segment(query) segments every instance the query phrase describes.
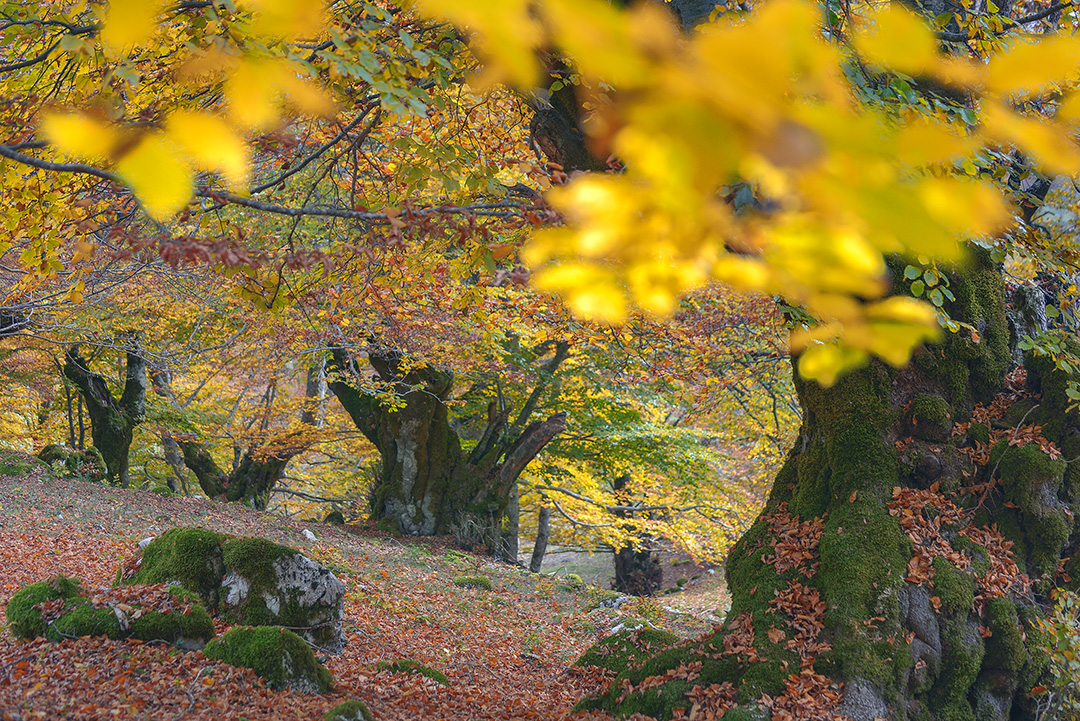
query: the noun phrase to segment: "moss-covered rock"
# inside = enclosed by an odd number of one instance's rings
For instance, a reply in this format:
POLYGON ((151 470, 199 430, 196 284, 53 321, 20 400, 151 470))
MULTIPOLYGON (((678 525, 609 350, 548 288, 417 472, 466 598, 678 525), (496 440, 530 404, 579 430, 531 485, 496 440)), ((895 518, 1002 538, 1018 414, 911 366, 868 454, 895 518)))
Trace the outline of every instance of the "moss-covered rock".
POLYGON ((952 427, 951 410, 949 403, 941 396, 926 394, 919 394, 912 400, 910 421, 914 437, 929 441, 943 441, 948 437, 952 427))
POLYGON ((392 661, 380 661, 376 667, 379 671, 388 671, 392 673, 402 673, 420 675, 431 679, 444 686, 449 686, 449 680, 441 671, 424 665, 410 659, 399 659, 392 661))
POLYGON ((225 572, 222 544, 228 537, 205 529, 178 527, 170 530, 155 539, 144 549, 139 567, 131 578, 123 579, 127 583, 177 583, 189 591, 196 594, 204 605, 213 612, 218 611, 218 590, 225 572))
POLYGON ((365 704, 359 700, 350 700, 337 705, 328 711, 323 717, 323 721, 374 721, 374 716, 365 704))
POLYGON ((296 634, 286 629, 265 626, 235 628, 208 643, 203 652, 208 658, 222 661, 231 665, 250 668, 267 681, 271 687, 280 690, 288 689, 297 693, 325 693, 333 689, 333 679, 330 673, 316 658, 308 644, 296 634))
POLYGON ((126 582, 177 583, 194 593, 218 615, 232 623, 253 626, 280 626, 292 629, 316 646, 329 653, 339 653, 346 647, 342 624, 345 586, 332 572, 294 549, 259 538, 235 538, 198 528, 175 528, 152 541, 144 551, 141 566, 126 582))
POLYGON ((489 578, 483 575, 461 575, 453 578, 454 585, 465 588, 481 589, 488 591, 492 590, 492 584, 489 578))
POLYGON ((107 476, 107 470, 105 462, 99 450, 92 446, 83 451, 78 451, 59 444, 51 444, 44 447, 37 455, 40 460, 51 467, 59 469, 63 475, 76 479, 99 483, 104 482, 107 476))
POLYGON ((134 638, 146 641, 165 641, 186 649, 200 649, 214 636, 215 630, 211 618, 195 597, 179 589, 170 589, 160 586, 135 586, 125 588, 120 596, 117 591, 86 592, 77 581, 60 576, 52 580, 29 585, 15 594, 9 603, 6 612, 14 636, 24 639, 43 637, 54 641, 91 636, 106 636, 113 639, 134 638))
POLYGON ((619 673, 631 666, 640 663, 663 650, 676 644, 679 640, 676 635, 666 631, 653 629, 638 629, 618 632, 609 636, 590 648, 574 664, 578 666, 591 666, 603 668, 619 673))

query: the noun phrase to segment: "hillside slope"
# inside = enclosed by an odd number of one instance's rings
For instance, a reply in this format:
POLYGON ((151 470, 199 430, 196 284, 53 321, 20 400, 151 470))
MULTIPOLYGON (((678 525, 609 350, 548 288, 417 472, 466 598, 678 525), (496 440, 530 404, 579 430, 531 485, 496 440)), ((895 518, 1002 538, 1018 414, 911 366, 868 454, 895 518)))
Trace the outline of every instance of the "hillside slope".
MULTIPOLYGON (((91 586, 109 586, 119 566, 137 553, 137 541, 181 524, 243 536, 258 536, 296 547, 335 571, 348 587, 344 623, 349 645, 344 654, 326 661, 338 684, 334 693, 321 696, 276 692, 263 687, 250 672, 159 645, 101 639, 18 643, 6 628, 0 633, 0 719, 315 719, 340 702, 359 697, 381 719, 564 719, 577 699, 596 690, 603 678, 569 665, 608 630, 633 613, 671 627, 660 605, 651 601, 629 603, 617 610, 595 608, 598 592, 558 585, 556 580, 457 552, 438 538, 418 544, 321 524, 306 524, 205 499, 167 498, 139 490, 127 490, 53 478, 39 470, 26 477, 0 477, 0 605, 22 586, 60 573, 82 579, 91 586), (378 672, 377 663, 407 657, 443 671, 451 680, 448 688, 421 676, 378 672), (483 574, 492 580, 492 591, 457 587, 452 578, 462 574, 483 574), (318 541, 308 541, 301 532, 306 527, 317 533, 318 541)), ((676 629, 687 636, 703 630, 701 623, 683 618, 676 629)))

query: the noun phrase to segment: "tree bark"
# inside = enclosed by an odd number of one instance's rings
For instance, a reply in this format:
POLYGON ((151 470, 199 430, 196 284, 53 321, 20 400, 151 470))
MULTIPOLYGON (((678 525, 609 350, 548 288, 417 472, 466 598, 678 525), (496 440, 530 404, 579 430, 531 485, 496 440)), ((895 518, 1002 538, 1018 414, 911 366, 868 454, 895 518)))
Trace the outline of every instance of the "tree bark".
POLYGON ((546 505, 540 509, 538 516, 537 535, 529 566, 529 570, 534 573, 539 573, 542 567, 542 564, 550 537, 550 527, 551 507, 546 505))
POLYGON ((413 368, 402 373, 401 358, 392 353, 371 353, 367 359, 382 381, 393 383, 402 405, 391 411, 372 396, 361 393, 349 379, 359 378, 359 369, 344 349, 332 350, 333 373, 329 386, 360 431, 374 444, 382 457, 382 469, 373 500, 372 515, 408 535, 431 535, 453 533, 462 545, 482 549, 507 561, 516 562, 517 548, 516 510, 513 503, 518 478, 528 463, 565 427, 565 414, 557 413, 544 420, 527 424, 546 383, 568 352, 565 344, 557 344, 553 357, 542 367, 541 380, 514 422, 508 425, 511 410, 492 407, 486 427, 475 447, 466 455, 451 424, 445 402, 453 387, 453 376, 432 367, 413 368))
POLYGON ((777 476, 764 512, 731 551, 725 568, 732 607, 720 631, 619 675, 608 693, 587 703, 622 717, 638 712, 669 720, 682 707, 692 719, 738 706, 742 718, 798 718, 905 719, 1002 721, 1035 718, 1029 690, 1045 675, 1046 655, 1037 649, 1044 641, 1032 621, 1045 612, 1054 583, 1080 583, 1080 561, 1073 560, 1080 542, 1074 519, 1080 512, 1080 468, 1063 460, 1080 456, 1080 418, 1064 393, 1068 378, 1046 358, 1026 357, 1026 392, 1017 374, 1003 395, 1012 361, 1002 276, 986 255, 978 254, 973 264, 951 275, 950 317, 973 324, 979 334, 950 334, 943 343, 920 350, 908 367, 897 370, 876 361, 847 375, 830 389, 795 378, 804 418, 799 438, 777 476), (692 662, 702 664, 689 681, 656 678, 692 662), (986 411, 996 399, 999 407, 1013 404, 1000 418, 985 421, 986 411), (1047 440, 1064 455, 1054 461, 1047 440), (1020 434, 1033 441, 1013 446, 1020 434))
POLYGON ((80 391, 90 417, 93 442, 105 461, 109 479, 125 488, 129 486, 128 463, 134 428, 142 421, 145 413, 146 367, 136 335, 132 334, 127 337, 129 347, 126 354, 126 375, 124 389, 119 400, 113 396, 104 377, 91 371, 87 362, 79 353, 78 346, 73 346, 65 352, 64 374, 80 391))
MULTIPOLYGON (((614 589, 622 593, 637 596, 654 596, 662 589, 663 572, 659 556, 649 547, 652 539, 644 537, 639 532, 633 541, 629 541, 622 547, 615 549, 614 560, 615 578, 614 589)), ((631 477, 627 474, 617 478, 612 485, 621 505, 630 506, 631 502, 625 491, 631 477)), ((617 516, 627 519, 632 518, 634 512, 621 510, 616 512, 617 516)), ((634 532, 634 527, 630 524, 627 530, 634 532)))

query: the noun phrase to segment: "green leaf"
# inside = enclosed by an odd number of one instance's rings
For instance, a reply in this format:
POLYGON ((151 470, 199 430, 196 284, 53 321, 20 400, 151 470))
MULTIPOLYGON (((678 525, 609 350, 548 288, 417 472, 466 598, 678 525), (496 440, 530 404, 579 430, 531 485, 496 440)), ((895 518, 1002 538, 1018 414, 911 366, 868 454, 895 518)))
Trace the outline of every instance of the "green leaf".
POLYGON ((921 269, 911 265, 907 265, 904 271, 904 277, 909 280, 913 280, 919 276, 922 272, 921 269))
POLYGON ((911 284, 911 291, 913 296, 917 298, 922 296, 924 292, 925 288, 925 284, 922 280, 918 280, 911 284))

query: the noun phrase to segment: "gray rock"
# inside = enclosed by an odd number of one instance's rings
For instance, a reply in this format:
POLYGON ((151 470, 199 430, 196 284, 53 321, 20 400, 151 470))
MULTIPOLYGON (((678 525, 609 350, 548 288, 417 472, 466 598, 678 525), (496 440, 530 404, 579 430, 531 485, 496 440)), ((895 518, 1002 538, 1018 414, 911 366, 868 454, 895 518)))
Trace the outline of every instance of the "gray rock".
POLYGON ((844 698, 835 710, 838 714, 849 717, 854 721, 873 721, 880 718, 886 718, 888 713, 888 707, 881 695, 869 681, 859 678, 855 678, 844 685, 844 698))

